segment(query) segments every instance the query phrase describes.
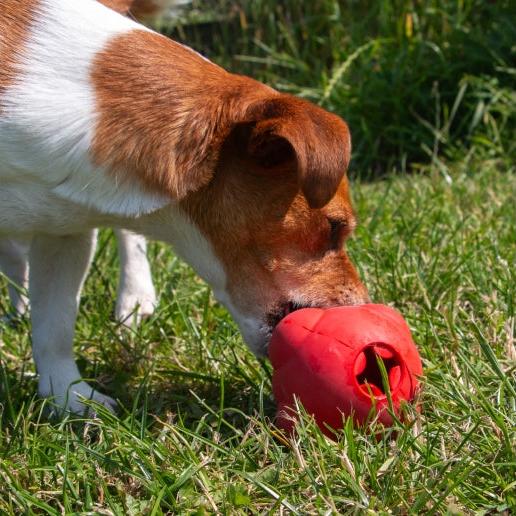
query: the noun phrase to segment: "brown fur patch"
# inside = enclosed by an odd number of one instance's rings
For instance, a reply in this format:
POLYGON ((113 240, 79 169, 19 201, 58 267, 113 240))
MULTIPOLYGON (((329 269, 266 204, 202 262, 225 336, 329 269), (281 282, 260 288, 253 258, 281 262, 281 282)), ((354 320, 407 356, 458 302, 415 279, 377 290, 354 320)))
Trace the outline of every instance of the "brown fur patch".
MULTIPOLYGON (((270 153, 270 145, 278 145, 278 140, 285 140, 293 150, 297 165, 299 184, 311 207, 323 207, 333 197, 348 167, 351 151, 350 135, 346 124, 338 117, 306 101, 290 96, 283 95, 273 99, 268 99, 251 107, 247 115, 252 120, 258 120, 253 128, 249 145, 252 153, 260 152, 263 147, 270 153)), ((280 152, 285 152, 285 146, 282 144, 280 152)))
POLYGON ((355 220, 349 195, 347 178, 342 180, 336 193, 327 205, 320 209, 310 207, 300 191, 295 169, 291 165, 281 166, 273 171, 265 170, 235 148, 238 142, 226 142, 213 182, 181 203, 183 208, 211 242, 215 252, 224 265, 228 278, 228 289, 235 304, 248 313, 261 313, 273 311, 279 303, 294 300, 316 306, 329 306, 360 303, 367 300, 367 292, 343 247, 344 241, 354 228, 355 220), (332 238, 329 219, 341 221, 342 227, 337 246, 332 238))
POLYGON ((231 132, 237 129, 247 133, 244 144, 258 161, 264 152, 268 159, 271 154, 268 148, 280 146, 280 154, 291 151, 297 166, 298 181, 311 206, 322 206, 332 197, 345 172, 350 154, 349 131, 342 120, 307 102, 287 95, 281 95, 270 88, 249 78, 230 74, 187 48, 156 34, 137 30, 115 38, 95 60, 92 75, 100 115, 93 146, 93 155, 97 164, 106 165, 119 175, 128 174, 138 177, 148 188, 180 199, 206 185, 212 178, 222 146, 231 132))
POLYGON ((101 3, 110 8, 122 14, 127 14, 134 0, 97 0, 101 3))
POLYGON ((130 9, 130 13, 139 19, 144 19, 156 16, 163 10, 163 6, 159 2, 151 0, 134 0, 130 9))
POLYGON ((99 54, 94 64, 92 75, 100 117, 93 145, 94 160, 99 164, 107 165, 120 174, 128 173, 137 177, 149 188, 170 194, 173 198, 180 198, 208 183, 212 176, 222 141, 230 129, 235 110, 242 111, 243 98, 246 104, 267 94, 271 95, 272 90, 252 80, 231 75, 191 50, 160 35, 136 30, 115 38, 104 52, 99 54))
POLYGON ((0 9, 0 107, 4 91, 16 81, 17 71, 17 66, 23 56, 23 52, 25 45, 30 33, 30 28, 36 16, 39 2, 36 0, 2 0, 0 9))

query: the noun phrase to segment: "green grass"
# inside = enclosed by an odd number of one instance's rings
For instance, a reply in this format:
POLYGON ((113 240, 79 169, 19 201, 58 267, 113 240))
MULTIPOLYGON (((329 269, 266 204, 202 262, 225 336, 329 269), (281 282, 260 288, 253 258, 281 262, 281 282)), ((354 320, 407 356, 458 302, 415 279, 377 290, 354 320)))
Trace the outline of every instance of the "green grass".
MULTIPOLYGON (((35 398, 36 383, 26 322, 15 329, 4 327, 0 339, 0 514, 38 513, 155 514, 361 513, 372 512, 460 514, 516 510, 516 351, 515 347, 516 175, 504 161, 466 157, 443 170, 444 163, 419 175, 393 176, 375 183, 354 183, 354 197, 361 224, 349 247, 376 301, 398 306, 410 324, 424 362, 425 375, 420 415, 412 415, 406 424, 395 427, 395 434, 375 439, 370 433, 347 424, 338 443, 327 440, 305 416, 298 439, 287 444, 278 439, 271 423, 274 414, 269 365, 250 356, 228 314, 213 301, 209 289, 163 245, 153 244, 150 250, 160 302, 156 315, 133 334, 120 332, 112 317, 117 270, 115 247, 111 233, 103 232, 95 264, 85 287, 75 346, 84 375, 96 378, 102 389, 120 400, 120 413, 89 421, 48 422, 43 416, 44 402, 35 398)), ((6 295, 3 287, 0 310, 6 309, 6 295)))

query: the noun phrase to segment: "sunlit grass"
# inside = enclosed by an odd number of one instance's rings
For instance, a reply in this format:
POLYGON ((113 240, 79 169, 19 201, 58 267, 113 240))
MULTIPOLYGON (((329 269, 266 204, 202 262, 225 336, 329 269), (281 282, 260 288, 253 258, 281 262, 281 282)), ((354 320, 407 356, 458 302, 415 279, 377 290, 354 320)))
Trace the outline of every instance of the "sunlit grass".
MULTIPOLYGON (((0 512, 10 514, 25 512, 63 513, 82 512, 118 514, 207 513, 335 513, 367 510, 430 513, 510 510, 516 507, 516 356, 514 333, 516 234, 514 198, 516 183, 514 171, 500 170, 497 162, 458 163, 448 169, 449 183, 437 172, 354 185, 354 197, 361 224, 349 247, 376 301, 394 304, 408 319, 423 358, 425 375, 420 417, 412 414, 406 427, 396 427, 396 438, 373 439, 371 432, 346 426, 338 443, 328 441, 305 417, 297 440, 286 446, 273 430, 274 403, 271 397, 270 366, 251 357, 227 313, 213 301, 209 289, 163 245, 153 244, 150 251, 160 302, 156 315, 133 334, 121 333, 112 317, 117 272, 115 246, 110 232, 103 233, 94 267, 85 287, 75 346, 84 375, 96 378, 102 388, 121 402, 117 417, 105 412, 97 421, 50 423, 41 415, 45 404, 35 398, 36 380, 29 350, 28 327, 4 328, 1 342, 0 512)), ((0 305, 6 307, 5 290, 0 305)))

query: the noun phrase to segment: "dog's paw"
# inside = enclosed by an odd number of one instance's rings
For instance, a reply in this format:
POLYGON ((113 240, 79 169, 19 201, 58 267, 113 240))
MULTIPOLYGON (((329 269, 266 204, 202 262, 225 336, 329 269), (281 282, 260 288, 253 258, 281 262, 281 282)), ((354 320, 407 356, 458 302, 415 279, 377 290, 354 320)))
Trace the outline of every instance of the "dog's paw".
POLYGON ((48 399, 51 415, 57 416, 61 417, 67 413, 96 418, 97 414, 93 404, 88 404, 89 400, 105 407, 113 413, 116 409, 116 402, 110 397, 99 392, 83 381, 79 381, 66 385, 62 382, 53 382, 46 378, 40 378, 39 388, 38 391, 40 396, 48 399))
POLYGON ((139 325, 142 320, 151 316, 154 312, 157 304, 157 300, 155 290, 152 284, 149 284, 140 289, 125 289, 120 291, 117 300, 115 314, 118 321, 125 326, 129 328, 139 325))

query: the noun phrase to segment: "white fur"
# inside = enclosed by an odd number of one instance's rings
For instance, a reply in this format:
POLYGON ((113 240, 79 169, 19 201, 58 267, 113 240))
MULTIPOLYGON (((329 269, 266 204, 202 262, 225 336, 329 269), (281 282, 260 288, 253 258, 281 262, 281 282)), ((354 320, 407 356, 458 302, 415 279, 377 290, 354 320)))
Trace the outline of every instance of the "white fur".
MULTIPOLYGON (((30 253, 30 292, 34 356, 40 377, 39 391, 42 396, 52 396, 59 407, 81 412, 80 396, 91 397, 108 406, 114 405, 111 399, 98 393, 81 380, 72 355, 72 341, 80 289, 89 264, 94 243, 93 228, 101 226, 120 227, 171 243, 179 254, 213 287, 216 297, 228 307, 249 342, 258 351, 259 319, 243 314, 234 306, 226 289, 226 275, 209 242, 179 208, 165 197, 147 194, 135 180, 117 184, 112 175, 92 164, 88 152, 91 145, 96 118, 94 92, 89 82, 89 72, 93 59, 112 37, 140 26, 91 0, 41 0, 41 14, 31 32, 31 36, 18 80, 1 98, 0 123, 0 238, 18 235, 33 238, 30 253)), ((153 307, 155 298, 149 275, 142 290, 127 282, 119 290, 126 299, 119 307, 118 314, 124 317, 146 298, 153 307)), ((142 249, 136 255, 129 251, 121 266, 131 278, 145 269, 142 249)), ((132 244, 142 245, 138 239, 132 244)))
POLYGON ((14 86, 2 98, 2 115, 0 119, 0 182, 24 183, 28 190, 36 184, 42 185, 61 198, 108 213, 134 216, 152 211, 166 204, 167 197, 146 193, 131 179, 118 180, 101 168, 92 165, 89 154, 97 117, 94 92, 90 82, 91 65, 97 53, 103 49, 110 39, 122 33, 143 27, 94 1, 42 0, 39 14, 27 45, 26 56, 20 66, 21 71, 14 86))
POLYGON ((39 395, 51 398, 58 411, 65 409, 78 413, 85 410, 80 397, 92 399, 114 409, 115 403, 111 398, 97 392, 82 380, 74 360, 72 347, 75 321, 79 303, 80 291, 93 255, 95 239, 95 232, 91 230, 72 236, 59 236, 37 235, 32 241, 30 253, 30 288, 33 354, 39 374, 39 395))

